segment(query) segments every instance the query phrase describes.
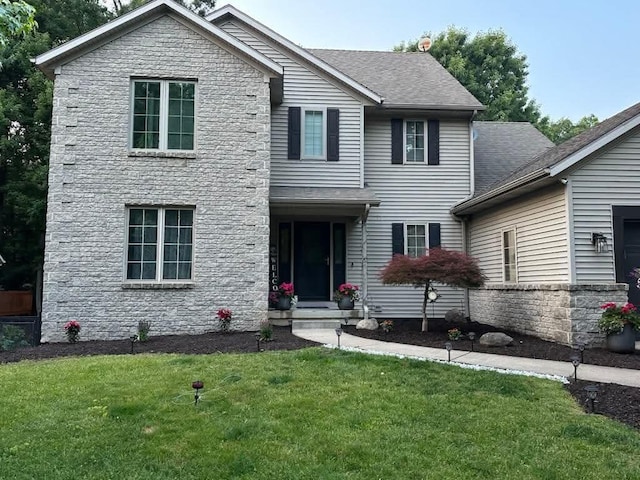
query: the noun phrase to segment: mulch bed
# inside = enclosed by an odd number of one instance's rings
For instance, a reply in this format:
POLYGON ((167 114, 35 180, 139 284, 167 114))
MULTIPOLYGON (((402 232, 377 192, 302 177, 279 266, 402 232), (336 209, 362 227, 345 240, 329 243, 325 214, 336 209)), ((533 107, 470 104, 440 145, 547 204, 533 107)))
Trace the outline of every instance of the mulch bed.
MULTIPOLYGON (((248 353, 257 351, 257 342, 253 332, 234 332, 226 334, 211 333, 191 336, 187 335, 152 337, 146 342, 134 344, 135 353, 171 353, 194 354, 231 353, 248 353)), ((0 353, 0 364, 28 360, 36 360, 74 356, 131 354, 131 342, 127 340, 91 341, 74 344, 63 343, 47 344, 0 353)), ((611 384, 596 384, 599 388, 596 412, 625 423, 640 430, 640 389, 611 384)), ((430 324, 432 331, 427 334, 420 333, 420 325, 416 322, 396 322, 396 330, 388 334, 358 330, 353 327, 346 327, 347 333, 375 339, 442 348, 447 340, 446 331, 452 325, 434 322, 430 324)), ((473 350, 501 354, 567 361, 575 353, 572 349, 518 334, 509 334, 515 339, 515 345, 487 350, 476 342, 473 350)), ((261 350, 294 350, 318 345, 313 342, 292 335, 288 327, 274 327, 274 340, 260 343, 261 350)), ((585 362, 597 364, 640 369, 640 355, 617 355, 598 349, 585 351, 585 362)), ((588 412, 584 388, 589 382, 579 381, 565 387, 588 412)), ((469 324, 478 335, 495 329, 477 324, 469 324)), ((455 349, 469 349, 470 343, 466 340, 455 342, 455 349)), ((470 331, 470 327, 464 326, 463 331, 470 331)))

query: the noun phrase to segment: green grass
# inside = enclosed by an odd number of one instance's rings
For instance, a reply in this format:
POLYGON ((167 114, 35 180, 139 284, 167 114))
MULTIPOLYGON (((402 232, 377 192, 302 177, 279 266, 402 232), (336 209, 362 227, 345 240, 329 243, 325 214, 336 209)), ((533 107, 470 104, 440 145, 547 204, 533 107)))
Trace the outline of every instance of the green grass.
POLYGON ((583 414, 559 383, 532 378, 471 371, 437 364, 319 349, 239 355, 145 355, 78 358, 0 365, 0 478, 73 479, 187 479, 423 479, 567 479, 640 478, 640 433, 606 418, 583 414), (191 381, 200 379, 206 383, 201 404, 194 408, 191 381))

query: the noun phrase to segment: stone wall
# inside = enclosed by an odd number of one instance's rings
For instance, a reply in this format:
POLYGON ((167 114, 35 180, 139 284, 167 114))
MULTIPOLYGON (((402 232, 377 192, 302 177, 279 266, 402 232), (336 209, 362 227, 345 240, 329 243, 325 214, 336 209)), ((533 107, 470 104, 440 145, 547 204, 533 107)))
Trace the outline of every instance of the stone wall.
POLYGON ((231 308, 234 314, 232 329, 257 329, 259 322, 267 320, 269 213, 270 98, 269 83, 265 73, 166 15, 65 64, 57 72, 55 82, 45 255, 42 341, 64 341, 63 324, 73 318, 82 324, 81 340, 126 338, 136 332, 138 320, 151 321, 151 335, 199 333, 218 329, 215 314, 218 308, 231 308), (135 284, 125 280, 127 205, 195 207, 193 281, 186 283, 135 284), (137 154, 129 150, 131 78, 196 79, 196 151, 137 154))
POLYGON ((471 319, 483 323, 567 345, 584 342, 592 346, 601 345, 605 337, 598 331, 597 322, 601 315, 600 305, 606 302, 626 303, 627 299, 627 284, 578 285, 560 284, 533 284, 505 285, 490 285, 480 289, 471 290, 469 294, 471 319))

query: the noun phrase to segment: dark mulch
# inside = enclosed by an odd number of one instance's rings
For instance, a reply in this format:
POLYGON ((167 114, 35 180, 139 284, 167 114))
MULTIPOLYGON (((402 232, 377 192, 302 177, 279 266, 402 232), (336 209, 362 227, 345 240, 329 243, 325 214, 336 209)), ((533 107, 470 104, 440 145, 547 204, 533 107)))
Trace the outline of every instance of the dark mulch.
MULTIPOLYGON (((416 320, 399 320, 394 322, 394 330, 386 335, 383 331, 358 330, 353 326, 344 327, 347 333, 363 337, 384 341, 416 345, 439 348, 443 348, 448 339, 447 330, 457 326, 465 334, 471 331, 476 332, 476 340, 474 344, 474 351, 480 352, 540 359, 544 359, 570 362, 572 356, 579 355, 578 351, 572 348, 530 336, 524 335, 471 321, 461 325, 457 325, 435 319, 429 321, 429 332, 421 332, 421 323, 416 320), (506 333, 514 339, 513 345, 505 347, 485 347, 479 344, 478 339, 483 333, 498 331, 506 333)), ((633 354, 618 354, 610 352, 602 348, 587 348, 584 352, 584 363, 640 370, 640 351, 633 354)), ((467 338, 452 342, 455 350, 471 351, 471 343, 467 338)))
MULTIPOLYGON (((134 344, 134 353, 178 353, 189 354, 236 353, 257 352, 257 342, 254 332, 232 332, 227 334, 211 333, 199 335, 187 335, 150 337, 148 341, 134 344)), ((6 352, 0 352, 0 363, 15 362, 23 360, 36 360, 60 357, 73 356, 108 355, 131 354, 131 342, 127 340, 114 340, 112 341, 94 341, 80 342, 75 344, 63 343, 44 344, 34 347, 28 347, 6 352)), ((265 350, 294 350, 318 345, 316 343, 303 339, 292 334, 289 327, 274 327, 274 335, 272 341, 260 343, 260 349, 265 350)))
MULTIPOLYGON (((135 353, 173 353, 196 354, 257 352, 257 342, 253 332, 235 332, 226 334, 211 333, 200 335, 151 337, 147 342, 134 344, 135 353)), ((131 342, 127 340, 110 341, 92 341, 75 344, 62 343, 48 344, 0 353, 0 364, 25 360, 36 360, 72 356, 131 354, 131 342)), ((600 390, 598 394, 597 412, 640 429, 640 389, 611 384, 597 384, 600 390)), ((396 323, 396 330, 388 334, 357 330, 352 327, 346 327, 348 333, 382 340, 436 347, 443 347, 447 340, 446 331, 452 325, 432 323, 432 331, 427 334, 420 332, 420 323, 405 321, 396 323)), ((488 350, 475 343, 474 350, 494 353, 565 361, 574 353, 571 349, 530 337, 509 333, 515 340, 515 346, 488 350)), ((313 342, 302 339, 291 334, 289 327, 274 327, 274 341, 260 343, 261 350, 294 350, 318 345, 313 342)), ((639 355, 617 355, 601 350, 592 349, 585 352, 585 362, 640 369, 639 355)), ((585 406, 586 394, 584 387, 588 382, 579 381, 566 387, 581 405, 585 406)), ((477 324, 470 324, 477 335, 495 329, 477 324)), ((467 349, 471 346, 467 340, 455 342, 455 349, 467 349)), ((466 325, 462 331, 471 331, 466 325)))

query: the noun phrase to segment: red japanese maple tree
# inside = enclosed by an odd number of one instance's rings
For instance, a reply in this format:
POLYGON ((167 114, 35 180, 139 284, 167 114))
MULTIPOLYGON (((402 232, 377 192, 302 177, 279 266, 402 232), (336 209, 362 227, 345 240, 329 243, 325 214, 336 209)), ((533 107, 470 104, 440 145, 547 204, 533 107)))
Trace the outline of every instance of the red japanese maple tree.
POLYGON ((434 283, 438 283, 456 287, 469 288, 478 287, 484 284, 485 278, 480 269, 476 259, 462 252, 438 248, 431 248, 427 254, 416 258, 409 257, 405 255, 395 255, 379 274, 383 284, 394 285, 412 285, 417 288, 424 287, 424 293, 422 309, 422 331, 428 331, 428 321, 426 311, 429 287, 434 283))

